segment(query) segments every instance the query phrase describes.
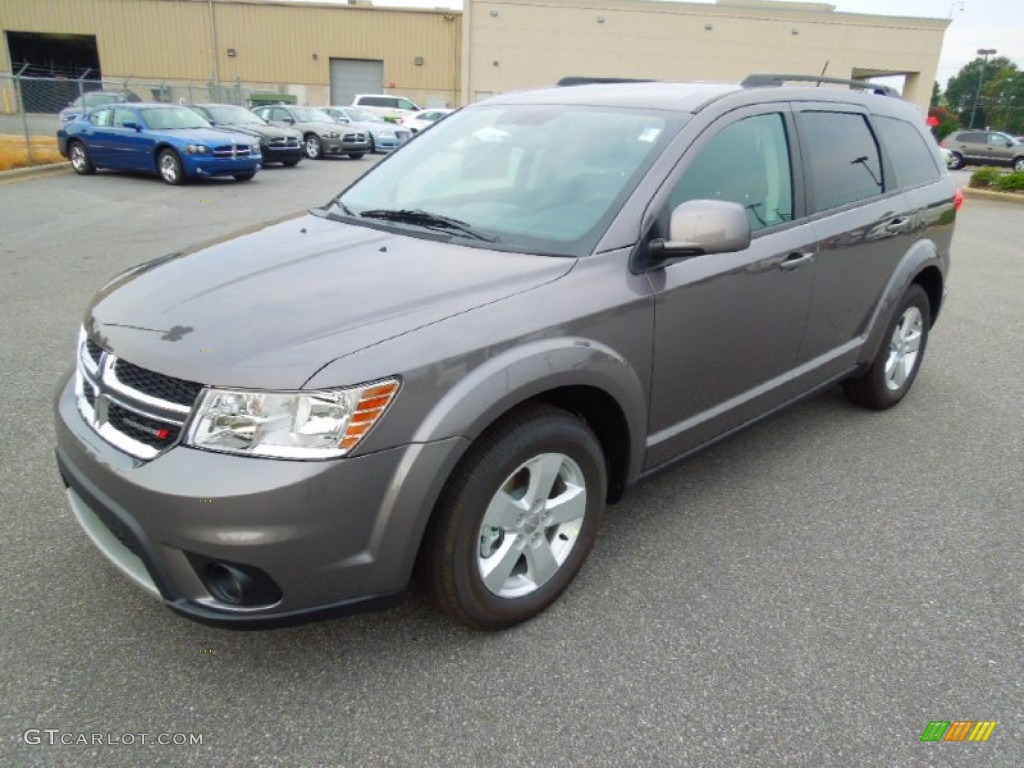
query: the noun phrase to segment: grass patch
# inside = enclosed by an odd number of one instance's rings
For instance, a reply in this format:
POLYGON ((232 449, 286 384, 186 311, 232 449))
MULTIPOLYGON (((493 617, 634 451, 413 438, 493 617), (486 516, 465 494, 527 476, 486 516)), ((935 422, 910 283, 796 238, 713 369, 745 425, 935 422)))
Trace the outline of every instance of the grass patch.
POLYGON ((23 136, 14 134, 0 134, 0 171, 63 162, 64 158, 60 155, 55 137, 37 136, 31 137, 31 159, 23 136))

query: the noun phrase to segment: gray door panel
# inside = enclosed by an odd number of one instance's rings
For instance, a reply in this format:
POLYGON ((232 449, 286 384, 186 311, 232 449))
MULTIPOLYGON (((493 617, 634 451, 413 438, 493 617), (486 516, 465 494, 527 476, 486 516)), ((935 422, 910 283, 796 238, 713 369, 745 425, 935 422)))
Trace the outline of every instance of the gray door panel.
POLYGON ((654 369, 649 449, 646 466, 650 468, 688 450, 788 399, 791 395, 774 385, 762 392, 757 388, 781 377, 794 367, 809 311, 815 266, 812 258, 793 271, 781 267, 788 258, 814 252, 808 229, 800 227, 757 237, 749 249, 739 253, 707 255, 681 262, 651 275, 657 293, 654 369), (720 413, 720 405, 733 400, 726 412, 720 413), (737 407, 746 398, 750 408, 737 407))

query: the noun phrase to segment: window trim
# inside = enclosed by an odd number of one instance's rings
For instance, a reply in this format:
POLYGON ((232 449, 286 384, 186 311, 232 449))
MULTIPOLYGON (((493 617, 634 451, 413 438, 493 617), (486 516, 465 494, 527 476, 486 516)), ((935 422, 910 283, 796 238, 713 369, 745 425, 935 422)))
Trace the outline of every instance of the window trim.
MULTIPOLYGON (((884 194, 917 188, 936 183, 941 179, 944 166, 940 164, 937 152, 929 146, 928 139, 909 121, 893 115, 869 114, 868 121, 874 134, 882 156, 883 172, 883 177, 885 184, 884 194), (901 122, 909 126, 916 131, 927 153, 931 157, 932 166, 936 172, 935 176, 931 180, 905 185, 901 184, 886 143, 879 141, 882 133, 880 129, 881 121, 886 119, 901 122)), ((930 142, 935 145, 934 140, 930 142)))

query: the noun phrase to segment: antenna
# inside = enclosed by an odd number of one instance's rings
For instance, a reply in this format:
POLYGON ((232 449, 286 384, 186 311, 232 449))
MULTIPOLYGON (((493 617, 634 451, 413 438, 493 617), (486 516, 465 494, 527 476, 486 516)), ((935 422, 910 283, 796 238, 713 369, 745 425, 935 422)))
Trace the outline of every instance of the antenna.
MULTIPOLYGON (((820 77, 824 77, 830 62, 830 59, 827 59, 825 63, 821 72, 820 77)), ((815 87, 820 87, 821 83, 819 80, 815 87)))

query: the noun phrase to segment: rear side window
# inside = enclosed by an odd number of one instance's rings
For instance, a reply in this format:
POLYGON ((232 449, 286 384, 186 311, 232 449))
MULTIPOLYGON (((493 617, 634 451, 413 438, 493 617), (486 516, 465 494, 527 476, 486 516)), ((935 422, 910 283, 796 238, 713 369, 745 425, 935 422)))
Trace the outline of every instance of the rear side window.
POLYGON ((360 98, 359 103, 363 105, 378 107, 393 107, 396 100, 392 98, 368 96, 360 98))
POLYGON ((934 154, 919 131, 911 124, 899 119, 877 116, 874 122, 879 134, 879 138, 885 147, 894 169, 897 184, 901 187, 912 187, 939 179, 939 171, 934 158, 934 154))
POLYGON ((793 219, 792 179, 789 148, 782 114, 774 113, 745 118, 725 127, 700 150, 669 196, 672 209, 684 202, 699 199, 720 200, 738 203, 744 207, 753 232, 793 219))
POLYGON ((805 157, 810 167, 813 208, 815 212, 828 210, 880 194, 884 188, 879 151, 873 135, 863 114, 809 111, 798 114, 806 149, 805 157))

